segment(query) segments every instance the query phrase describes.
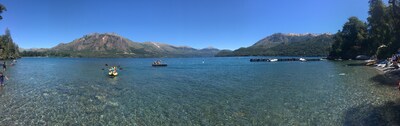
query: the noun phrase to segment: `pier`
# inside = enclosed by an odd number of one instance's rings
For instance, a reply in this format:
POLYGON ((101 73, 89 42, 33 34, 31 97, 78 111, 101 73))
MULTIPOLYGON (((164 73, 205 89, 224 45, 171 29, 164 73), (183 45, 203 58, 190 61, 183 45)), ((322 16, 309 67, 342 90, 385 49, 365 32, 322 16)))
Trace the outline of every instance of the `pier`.
POLYGON ((310 61, 321 61, 324 59, 320 58, 307 58, 309 59, 303 58, 280 58, 276 59, 270 58, 253 58, 249 60, 251 61, 249 62, 273 62, 278 61, 276 62, 291 61, 303 61, 301 62, 310 61))

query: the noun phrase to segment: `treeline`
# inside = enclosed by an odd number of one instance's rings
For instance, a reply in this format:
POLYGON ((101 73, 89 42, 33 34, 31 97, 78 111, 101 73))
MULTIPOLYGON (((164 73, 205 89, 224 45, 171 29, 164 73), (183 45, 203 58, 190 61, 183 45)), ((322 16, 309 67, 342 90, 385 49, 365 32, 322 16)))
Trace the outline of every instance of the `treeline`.
POLYGON ((22 57, 42 57, 47 56, 46 52, 31 51, 22 51, 21 54, 22 57))
POLYGON ((399 0, 390 0, 388 5, 384 4, 382 0, 369 0, 369 16, 367 22, 363 22, 356 17, 350 17, 347 22, 343 26, 343 28, 336 33, 334 37, 334 42, 331 48, 328 58, 331 59, 354 59, 357 55, 361 55, 374 56, 378 59, 384 59, 391 56, 393 54, 400 48, 400 13, 399 0))
POLYGON ((15 43, 14 43, 10 33, 10 31, 11 30, 7 29, 5 30, 5 34, 0 36, 0 59, 11 59, 20 58, 19 49, 18 45, 15 43))
POLYGON ((22 57, 71 57, 71 54, 63 52, 47 51, 22 51, 21 54, 22 57))

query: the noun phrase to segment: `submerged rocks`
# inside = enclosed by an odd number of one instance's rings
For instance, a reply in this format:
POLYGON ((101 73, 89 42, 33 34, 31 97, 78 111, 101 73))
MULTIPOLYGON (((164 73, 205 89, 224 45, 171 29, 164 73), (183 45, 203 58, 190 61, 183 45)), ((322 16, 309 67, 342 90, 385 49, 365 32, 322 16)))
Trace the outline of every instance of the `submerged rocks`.
POLYGON ((118 107, 119 105, 119 103, 117 102, 108 101, 107 104, 108 105, 115 107, 118 107))
POLYGON ((116 102, 106 99, 106 96, 101 96, 97 95, 95 96, 97 99, 98 100, 106 104, 107 105, 111 105, 109 106, 116 107, 120 105, 118 104, 120 103, 116 102))
POLYGON ((105 102, 105 96, 101 96, 97 95, 95 97, 100 101, 105 102))

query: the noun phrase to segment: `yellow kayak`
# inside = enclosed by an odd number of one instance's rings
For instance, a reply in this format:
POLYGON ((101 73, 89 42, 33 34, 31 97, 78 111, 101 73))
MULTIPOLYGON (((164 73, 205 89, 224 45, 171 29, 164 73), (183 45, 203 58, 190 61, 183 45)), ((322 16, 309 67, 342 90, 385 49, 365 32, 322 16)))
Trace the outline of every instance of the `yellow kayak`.
POLYGON ((117 76, 119 74, 116 72, 109 72, 109 74, 108 72, 109 76, 117 76))

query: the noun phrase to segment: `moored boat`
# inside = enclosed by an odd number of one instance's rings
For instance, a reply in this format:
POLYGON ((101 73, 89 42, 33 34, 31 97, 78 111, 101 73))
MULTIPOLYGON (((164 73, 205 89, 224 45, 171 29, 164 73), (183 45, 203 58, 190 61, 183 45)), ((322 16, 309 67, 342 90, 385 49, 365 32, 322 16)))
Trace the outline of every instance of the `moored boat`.
POLYGON ((152 66, 156 67, 161 66, 167 66, 167 64, 161 62, 161 60, 158 60, 154 62, 153 61, 152 66))
POLYGON ((167 64, 153 64, 151 65, 155 67, 160 66, 167 66, 167 64))

